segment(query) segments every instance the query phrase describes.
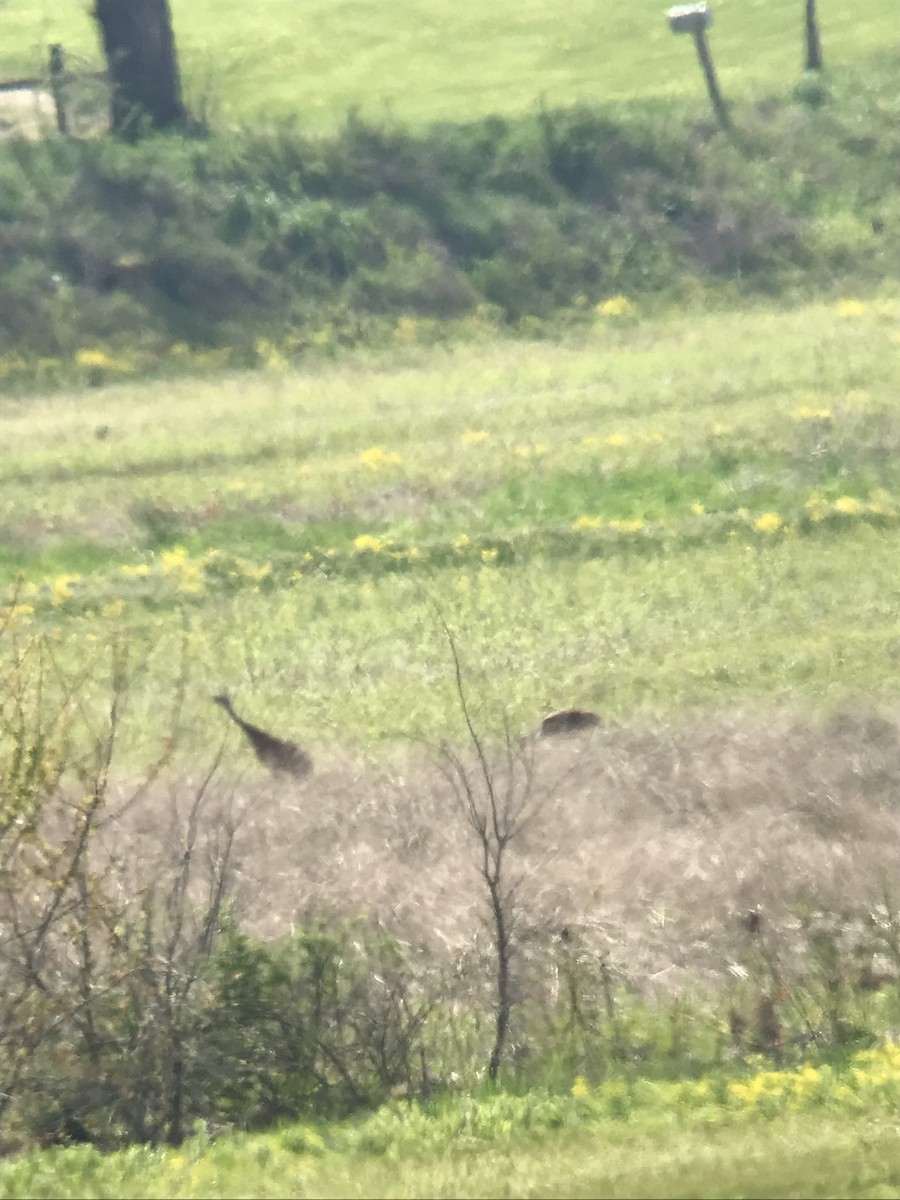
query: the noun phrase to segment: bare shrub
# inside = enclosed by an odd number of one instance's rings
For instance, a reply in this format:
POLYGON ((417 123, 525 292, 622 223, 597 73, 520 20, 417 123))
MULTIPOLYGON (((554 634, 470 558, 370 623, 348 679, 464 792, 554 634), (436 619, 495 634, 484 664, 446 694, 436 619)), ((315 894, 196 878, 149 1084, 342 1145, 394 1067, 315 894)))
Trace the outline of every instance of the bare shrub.
MULTIPOLYGON (((200 775, 176 773, 161 758, 137 785, 112 780, 112 765, 130 693, 127 645, 113 646, 103 726, 79 697, 86 679, 65 677, 42 638, 35 638, 11 652, 0 705, 0 1110, 8 1146, 20 1140, 179 1143, 197 1119, 251 1124, 301 1114, 343 1113, 381 1101, 398 1088, 409 1095, 430 1089, 430 1077, 423 1031, 438 994, 438 974, 422 954, 401 944, 375 921, 324 920, 325 906, 287 936, 266 945, 242 932, 238 913, 242 858, 255 845, 249 834, 259 799, 222 780, 219 752, 200 775)), ((175 699, 167 757, 176 744, 185 671, 175 699)))

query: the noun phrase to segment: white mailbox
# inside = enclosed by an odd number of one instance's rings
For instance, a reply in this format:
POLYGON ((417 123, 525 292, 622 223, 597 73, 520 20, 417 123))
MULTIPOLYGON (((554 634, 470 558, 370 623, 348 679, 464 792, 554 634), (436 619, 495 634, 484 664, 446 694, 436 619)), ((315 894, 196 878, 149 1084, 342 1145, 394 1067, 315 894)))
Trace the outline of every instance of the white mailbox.
POLYGON ((708 3, 701 3, 678 5, 668 9, 668 19, 673 33, 689 33, 696 34, 705 30, 713 23, 712 11, 708 3))

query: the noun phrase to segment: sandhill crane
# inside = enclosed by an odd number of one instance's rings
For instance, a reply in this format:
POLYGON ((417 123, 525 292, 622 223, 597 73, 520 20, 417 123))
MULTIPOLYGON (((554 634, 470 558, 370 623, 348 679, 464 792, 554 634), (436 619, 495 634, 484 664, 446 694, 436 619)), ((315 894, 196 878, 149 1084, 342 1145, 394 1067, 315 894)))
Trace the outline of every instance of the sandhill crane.
POLYGON ((557 710, 543 718, 536 732, 538 737, 558 736, 582 731, 600 726, 602 722, 600 717, 591 711, 578 709, 557 710))
POLYGON ((311 758, 293 742, 275 736, 242 719, 235 713, 230 697, 226 692, 212 697, 213 701, 222 707, 248 738, 259 761, 275 773, 288 774, 298 778, 303 778, 312 772, 313 766, 311 758))

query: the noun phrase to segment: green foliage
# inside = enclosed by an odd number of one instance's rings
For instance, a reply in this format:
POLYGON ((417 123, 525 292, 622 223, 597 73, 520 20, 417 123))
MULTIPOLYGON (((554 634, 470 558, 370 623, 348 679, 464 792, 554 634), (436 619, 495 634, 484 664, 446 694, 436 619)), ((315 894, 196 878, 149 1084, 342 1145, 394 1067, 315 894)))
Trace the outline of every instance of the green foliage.
POLYGON ((890 168, 898 147, 891 77, 875 72, 859 90, 850 78, 836 82, 833 101, 818 108, 784 96, 743 111, 737 141, 684 114, 648 106, 617 112, 585 106, 415 130, 393 123, 379 126, 351 116, 340 130, 318 139, 289 124, 195 141, 158 137, 130 147, 99 139, 4 142, 0 148, 0 182, 8 212, 0 227, 3 297, 0 307, 0 374, 9 386, 83 375, 96 386, 127 372, 182 369, 216 346, 236 365, 324 352, 352 342, 386 343, 411 319, 451 323, 450 334, 466 333, 465 321, 482 312, 512 328, 552 332, 567 323, 583 323, 593 304, 615 294, 684 296, 697 281, 754 295, 817 288, 840 276, 870 281, 896 275, 899 255, 890 168))
POLYGON ((536 1091, 524 1096, 459 1097, 429 1107, 392 1105, 354 1124, 293 1125, 262 1135, 225 1135, 212 1142, 203 1132, 175 1152, 138 1148, 104 1156, 89 1147, 35 1154, 0 1164, 0 1194, 19 1197, 60 1196, 116 1197, 147 1196, 412 1196, 599 1195, 713 1197, 770 1194, 788 1196, 889 1195, 899 1170, 892 1116, 896 1101, 896 1046, 858 1057, 844 1069, 758 1070, 741 1079, 702 1079, 688 1085, 588 1088, 576 1079, 568 1096, 536 1091))
POLYGON ((339 1115, 383 1101, 396 1086, 415 1092, 419 1040, 431 1001, 425 1000, 412 996, 417 987, 408 964, 395 941, 363 921, 342 926, 312 925, 273 947, 257 943, 235 930, 227 931, 212 962, 212 981, 203 1052, 219 1080, 201 1115, 248 1125, 265 1125, 287 1115, 339 1115))

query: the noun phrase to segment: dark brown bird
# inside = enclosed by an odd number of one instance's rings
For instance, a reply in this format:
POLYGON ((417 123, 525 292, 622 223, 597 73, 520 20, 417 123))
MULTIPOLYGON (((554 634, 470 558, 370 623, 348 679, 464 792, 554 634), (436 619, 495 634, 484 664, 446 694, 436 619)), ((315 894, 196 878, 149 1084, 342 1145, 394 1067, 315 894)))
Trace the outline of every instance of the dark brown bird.
POLYGON ((245 734, 250 742, 259 761, 274 773, 288 774, 296 778, 303 778, 312 772, 313 766, 311 758, 293 742, 275 736, 242 719, 235 712, 230 698, 226 692, 212 697, 214 702, 220 705, 245 734))
POLYGON ((569 734, 597 727, 602 724, 601 718, 596 714, 590 711, 577 709, 566 709, 554 712, 548 715, 542 720, 537 732, 538 737, 556 736, 569 734))

